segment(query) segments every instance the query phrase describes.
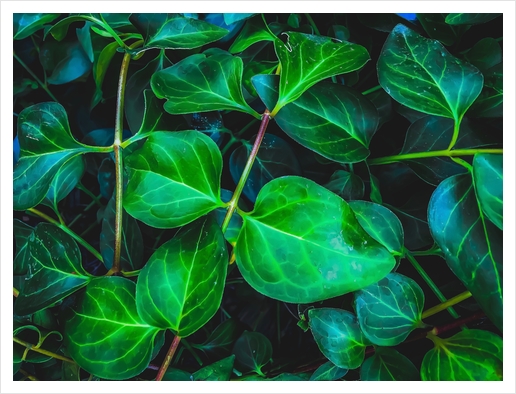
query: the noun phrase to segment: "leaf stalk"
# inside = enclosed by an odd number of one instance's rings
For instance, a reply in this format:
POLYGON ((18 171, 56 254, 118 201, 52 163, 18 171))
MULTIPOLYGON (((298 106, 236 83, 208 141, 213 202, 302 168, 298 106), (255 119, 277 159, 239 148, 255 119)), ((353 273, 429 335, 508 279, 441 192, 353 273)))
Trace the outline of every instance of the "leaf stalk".
POLYGON ((482 153, 503 154, 503 149, 459 149, 455 150, 441 150, 426 152, 420 152, 396 155, 388 156, 369 160, 368 163, 370 165, 375 165, 388 164, 400 161, 407 160, 424 158, 435 157, 450 157, 450 158, 458 156, 470 156, 474 155, 478 153, 482 153))
POLYGON ((35 347, 35 346, 16 337, 13 337, 13 342, 17 343, 27 348, 28 349, 47 356, 64 361, 69 363, 76 364, 73 360, 67 357, 51 352, 41 348, 35 347))
POLYGON ((172 360, 173 357, 177 349, 181 339, 179 336, 175 336, 169 349, 163 362, 163 363, 158 371, 155 381, 161 381, 172 360))
POLYGON ((473 295, 468 291, 466 291, 450 299, 427 310, 423 312, 422 317, 424 319, 434 315, 438 313, 471 297, 473 295))

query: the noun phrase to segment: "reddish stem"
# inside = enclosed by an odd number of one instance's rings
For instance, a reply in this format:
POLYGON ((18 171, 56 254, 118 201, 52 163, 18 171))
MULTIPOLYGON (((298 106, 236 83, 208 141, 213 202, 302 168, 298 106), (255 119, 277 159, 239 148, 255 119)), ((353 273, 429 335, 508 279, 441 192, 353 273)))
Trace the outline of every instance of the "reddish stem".
POLYGON ((172 360, 173 357, 178 347, 179 343, 181 339, 179 336, 175 336, 170 347, 162 364, 158 372, 155 380, 157 381, 161 381, 172 360))

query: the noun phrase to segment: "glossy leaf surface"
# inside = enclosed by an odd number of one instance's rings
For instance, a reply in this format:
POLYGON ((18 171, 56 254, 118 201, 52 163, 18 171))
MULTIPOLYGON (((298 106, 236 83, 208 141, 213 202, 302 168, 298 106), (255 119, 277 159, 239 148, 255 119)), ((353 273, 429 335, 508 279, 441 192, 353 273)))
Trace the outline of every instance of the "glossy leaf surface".
POLYGON ((376 282, 387 274, 394 266, 394 259, 388 251, 365 232, 356 220, 352 210, 344 200, 308 179, 291 176, 276 179, 270 182, 260 191, 253 212, 243 217, 244 223, 237 242, 236 251, 236 260, 240 271, 248 283, 258 291, 272 298, 287 302, 300 303, 308 303, 341 295, 364 287, 376 282))
POLYGON ((253 13, 225 13, 223 14, 224 22, 228 25, 230 25, 239 21, 244 20, 251 17, 251 16, 256 15, 253 13))
POLYGON ((329 361, 319 367, 313 374, 310 378, 310 381, 334 381, 340 379, 346 375, 348 371, 347 369, 340 368, 335 365, 329 361))
POLYGON ((354 174, 347 171, 341 170, 336 170, 332 175, 328 183, 325 184, 324 187, 338 195, 345 200, 356 200, 362 198, 364 195, 364 184, 361 178, 354 174))
POLYGON ((503 155, 499 154, 475 154, 473 162, 473 174, 476 194, 480 204, 481 209, 485 216, 501 230, 503 230, 503 155))
POLYGON ((206 323, 218 310, 221 302, 226 276, 228 256, 224 238, 215 220, 211 216, 207 216, 182 229, 174 238, 162 245, 151 257, 139 275, 137 284, 136 301, 138 312, 142 319, 150 325, 164 329, 172 329, 179 336, 186 337, 194 333, 206 323))
POLYGON ((25 275, 28 270, 28 266, 30 259, 28 244, 28 239, 34 229, 30 226, 18 219, 14 219, 13 224, 13 229, 16 245, 14 262, 13 263, 13 275, 25 275))
POLYGON ((394 349, 385 347, 377 347, 373 356, 365 360, 360 369, 360 379, 363 381, 417 381, 421 380, 419 371, 409 359, 394 349))
POLYGON ((242 30, 231 46, 228 51, 231 53, 238 53, 243 51, 252 45, 258 42, 263 41, 274 41, 275 37, 270 32, 264 22, 261 15, 258 15, 246 21, 246 22, 242 30))
POLYGON ((359 367, 363 363, 365 352, 365 348, 368 343, 361 330, 356 316, 349 312, 344 310, 331 308, 319 308, 317 309, 310 309, 308 313, 310 326, 315 340, 322 353, 336 366, 345 369, 354 369, 359 367))
POLYGON ((61 14, 39 13, 13 13, 13 40, 21 40, 28 37, 37 31, 43 28, 45 24, 49 23, 58 18, 61 14))
POLYGON ((235 366, 239 371, 246 372, 254 371, 260 375, 264 376, 262 369, 271 359, 272 355, 272 346, 268 338, 258 332, 245 331, 237 340, 233 348, 233 353, 235 356, 235 366))
POLYGON ((192 374, 193 381, 229 381, 232 373, 235 359, 235 354, 230 356, 205 367, 204 367, 192 374))
POLYGON ((57 208, 57 204, 67 196, 75 187, 81 179, 85 171, 84 158, 81 156, 75 156, 66 162, 57 172, 50 185, 50 187, 46 195, 44 202, 53 207, 57 208))
POLYGON ((469 25, 480 24, 485 23, 492 20, 502 14, 492 13, 494 14, 484 13, 479 14, 471 13, 451 13, 446 16, 446 23, 453 25, 464 25, 462 24, 469 25))
POLYGON ((158 228, 174 228, 188 223, 218 207, 223 206, 220 196, 220 179, 222 167, 222 160, 220 152, 216 144, 208 137, 197 131, 185 131, 176 133, 156 132, 151 134, 141 149, 137 150, 125 160, 125 164, 129 179, 127 188, 124 194, 124 207, 129 214, 139 220, 151 226, 158 228))
POLYGON ((128 379, 139 374, 147 367, 151 360, 154 339, 160 330, 145 324, 137 314, 135 298, 136 286, 131 280, 120 277, 101 277, 91 281, 72 311, 72 316, 65 322, 65 342, 70 355, 84 370, 101 378, 115 380, 128 379))
POLYGON ((222 351, 230 354, 233 343, 235 342, 239 335, 240 330, 238 320, 231 318, 218 325, 210 334, 206 341, 202 344, 192 344, 192 346, 206 352, 215 352, 222 351))
POLYGON ((457 39, 458 33, 455 28, 456 27, 450 25, 445 22, 446 14, 430 13, 423 13, 421 14, 417 14, 417 19, 421 24, 430 38, 438 40, 443 44, 447 46, 453 45, 457 39))

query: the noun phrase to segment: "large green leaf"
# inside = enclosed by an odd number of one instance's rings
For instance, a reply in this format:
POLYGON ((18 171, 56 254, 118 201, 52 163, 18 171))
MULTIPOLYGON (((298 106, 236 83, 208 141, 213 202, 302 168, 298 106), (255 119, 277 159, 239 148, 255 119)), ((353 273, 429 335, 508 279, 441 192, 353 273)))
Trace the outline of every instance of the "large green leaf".
POLYGON ((34 229, 30 226, 18 219, 14 219, 13 224, 14 235, 16 244, 15 256, 13 264, 13 275, 25 275, 27 272, 30 259, 28 244, 28 239, 30 235, 34 229))
POLYGON ((192 55, 180 61, 173 66, 157 72, 152 76, 151 83, 152 90, 158 98, 167 98, 164 109, 171 114, 182 114, 220 110, 234 110, 248 113, 255 117, 260 118, 259 114, 248 105, 243 98, 241 86, 243 67, 242 60, 223 51, 192 55))
POLYGON ((67 161, 57 172, 44 199, 44 203, 52 207, 57 210, 58 203, 66 197, 75 187, 81 179, 85 171, 84 158, 81 156, 75 156, 67 161))
POLYGON ((344 310, 331 308, 320 308, 316 309, 310 309, 308 313, 310 326, 315 340, 322 353, 334 364, 338 367, 345 369, 354 369, 359 367, 363 362, 365 355, 365 348, 368 343, 361 330, 356 316, 349 312, 344 310))
POLYGON ((87 284, 91 278, 81 265, 81 256, 79 248, 73 238, 54 225, 46 223, 40 223, 28 239, 28 245, 30 256, 30 260, 28 264, 28 273, 24 287, 17 298, 14 307, 14 312, 21 316, 31 314, 54 304, 87 284))
POLYGON ((230 356, 205 367, 204 367, 192 374, 192 380, 197 381, 229 381, 233 371, 233 367, 235 360, 235 354, 230 356))
POLYGON ((448 265, 452 271, 464 284, 488 316, 499 329, 503 330, 503 293, 502 289, 503 265, 503 248, 502 231, 493 224, 484 216, 476 197, 470 173, 451 177, 442 182, 433 193, 428 208, 428 221, 432 235, 444 254, 448 265))
POLYGON ((260 375, 265 376, 262 371, 263 366, 267 364, 271 359, 273 350, 272 345, 267 337, 258 332, 245 331, 238 339, 235 343, 232 352, 235 356, 235 366, 239 371, 246 372, 254 371, 260 375))
POLYGON ((421 380, 419 371, 409 359, 394 349, 385 347, 377 347, 373 356, 365 360, 360 369, 360 379, 363 381, 417 381, 421 380))
POLYGON ((21 40, 28 37, 40 29, 44 28, 44 25, 51 22, 60 16, 60 14, 40 13, 13 13, 13 40, 21 40))
POLYGON ((224 205, 220 198, 220 180, 222 168, 222 157, 216 144, 207 136, 197 131, 172 132, 156 132, 151 134, 141 149, 136 151, 125 159, 125 164, 128 174, 128 185, 124 195, 124 207, 129 214, 147 224, 157 228, 173 228, 186 224, 215 209, 224 205))
POLYGON ((159 332, 158 328, 146 325, 138 315, 135 300, 136 285, 128 279, 120 277, 103 277, 92 280, 88 285, 85 291, 72 309, 71 317, 66 321, 64 336, 67 349, 71 357, 86 371, 101 378, 115 380, 122 380, 131 378, 139 374, 147 367, 151 360, 154 339, 159 332))
POLYGON ((219 309, 224 288, 227 270, 228 254, 223 235, 215 220, 211 216, 207 216, 181 229, 175 237, 161 246, 151 257, 139 275, 137 284, 136 301, 138 312, 142 319, 150 325, 164 329, 172 329, 178 336, 185 337, 191 335, 204 325, 219 309))
POLYGON ((451 118, 458 122, 480 93, 483 85, 483 76, 477 68, 452 56, 439 41, 424 38, 400 23, 392 30, 385 43, 378 61, 378 75, 380 84, 395 100, 408 107, 426 113, 451 118))
POLYGON ((346 375, 348 371, 347 369, 340 368, 333 364, 332 362, 328 361, 317 369, 310 378, 310 381, 332 381, 340 379, 346 375))
POLYGON ((435 347, 426 354, 421 364, 421 374, 422 380, 429 381, 503 381, 503 340, 497 335, 487 331, 474 329, 459 332, 450 338, 442 339, 433 335, 429 337, 434 343, 435 347))
POLYGON ((24 210, 35 206, 43 200, 49 189, 52 181, 59 170, 68 160, 86 151, 86 147, 75 140, 71 134, 65 110, 59 103, 39 103, 25 109, 18 116, 18 134, 21 156, 14 170, 13 179, 13 189, 14 195, 13 206, 14 210, 24 210))
POLYGON ((362 198, 364 195, 364 184, 361 178, 353 173, 347 171, 341 170, 336 170, 332 175, 328 183, 324 184, 324 187, 346 200, 356 200, 362 198))
POLYGON ((272 298, 287 302, 298 303, 309 303, 341 295, 364 287, 376 282, 387 275, 394 266, 395 262, 394 257, 382 246, 365 232, 356 219, 349 205, 343 200, 323 187, 310 180, 294 176, 288 176, 275 179, 270 182, 260 191, 253 211, 243 217, 244 224, 237 241, 236 252, 236 260, 240 271, 248 283, 259 292, 272 298))
POLYGON ((272 35, 268 28, 265 24, 263 19, 261 15, 258 15, 246 21, 246 22, 242 30, 232 44, 228 51, 231 53, 238 53, 243 51, 253 44, 262 41, 273 41, 277 38, 273 35, 272 35))
POLYGON ((275 107, 271 112, 274 116, 282 107, 298 98, 309 88, 318 82, 335 75, 347 73, 360 69, 370 58, 366 49, 360 45, 348 42, 341 42, 331 38, 295 32, 283 32, 287 39, 285 44, 277 38, 274 42, 275 48, 281 67, 279 89, 280 95, 275 107))
POLYGON ((473 175, 476 194, 483 212, 487 217, 492 222, 501 230, 503 230, 503 155, 499 154, 475 154, 473 162, 473 175))
POLYGON ((491 13, 493 14, 485 13, 476 14, 472 13, 469 14, 465 13, 451 13, 446 16, 446 23, 453 25, 464 25, 462 24, 469 25, 480 24, 485 23, 494 19, 502 14, 497 13, 491 13))
POLYGON ((421 319, 424 303, 424 293, 417 283, 409 277, 396 273, 391 273, 377 283, 355 292, 355 307, 361 328, 364 334, 373 344, 383 346, 396 346, 405 340, 410 333, 416 328, 424 326, 421 319))

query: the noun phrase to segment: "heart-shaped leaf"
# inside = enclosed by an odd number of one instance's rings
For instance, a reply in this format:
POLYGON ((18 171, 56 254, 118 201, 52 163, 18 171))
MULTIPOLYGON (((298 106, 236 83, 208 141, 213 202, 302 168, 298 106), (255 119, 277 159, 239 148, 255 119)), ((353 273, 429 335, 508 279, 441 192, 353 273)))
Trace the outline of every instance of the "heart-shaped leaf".
POLYGON ((499 154, 475 154, 473 162, 473 176, 476 194, 482 211, 487 217, 492 222, 501 230, 503 230, 503 155, 499 154))
POLYGON ((254 371, 260 375, 265 376, 261 369, 271 360, 272 354, 272 346, 268 338, 259 332, 244 331, 244 332, 235 343, 232 353, 235 355, 235 366, 239 371, 246 372, 254 371))
POLYGON ((460 123, 464 114, 481 92, 483 84, 483 76, 477 68, 456 58, 449 53, 439 41, 424 38, 401 23, 392 30, 385 43, 378 61, 378 75, 380 84, 393 99, 410 108, 430 114, 451 118, 460 123))
POLYGON ((103 379, 118 380, 128 379, 141 373, 150 364, 153 348, 154 339, 159 332, 158 328, 150 326, 144 323, 137 313, 135 298, 136 286, 134 282, 122 277, 101 277, 91 281, 71 312, 71 317, 66 321, 64 336, 67 349, 71 357, 86 371, 103 379))
POLYGON ((424 305, 424 293, 417 283, 409 277, 396 273, 391 273, 377 283, 355 292, 355 306, 360 326, 364 334, 373 344, 381 346, 395 346, 404 341, 410 333, 416 328, 424 326, 421 320, 421 316, 424 305))
POLYGON ((16 243, 15 258, 13 264, 13 275, 25 275, 28 270, 28 266, 30 259, 28 244, 28 239, 34 228, 26 224, 18 219, 14 219, 13 224, 14 235, 16 243))
POLYGON ((50 185, 50 187, 43 202, 56 210, 59 202, 65 198, 75 187, 81 179, 85 171, 84 158, 81 156, 75 156, 67 161, 57 172, 50 185))
POLYGON ((354 174, 347 171, 341 170, 336 170, 332 175, 328 183, 323 186, 347 201, 352 200, 356 200, 362 198, 364 195, 364 184, 361 178, 354 174))
POLYGON ((192 374, 193 381, 229 381, 233 371, 233 367, 235 360, 235 354, 230 356, 205 367, 204 367, 192 374))
POLYGON ((469 25, 480 24, 488 22, 494 19, 502 14, 499 13, 491 13, 493 14, 485 13, 478 14, 470 13, 451 13, 446 16, 446 23, 453 25, 469 25))
POLYGON ((13 40, 21 40, 28 37, 37 31, 43 28, 45 24, 50 23, 54 20, 58 18, 61 14, 37 13, 13 13, 13 40))
POLYGON ((216 312, 220 306, 226 278, 228 255, 223 235, 215 220, 209 215, 180 230, 175 237, 161 246, 151 257, 139 275, 137 284, 136 301, 138 312, 142 319, 150 325, 164 329, 173 329, 180 337, 186 337, 194 333, 206 323, 216 312))
POLYGON ((253 44, 263 41, 274 41, 276 38, 270 31, 265 24, 263 19, 261 15, 258 15, 246 21, 246 22, 242 30, 231 46, 228 51, 233 54, 238 53, 243 51, 253 44))
POLYGON ((346 375, 348 371, 347 369, 340 368, 333 364, 332 362, 328 361, 317 369, 310 378, 310 381, 334 381, 340 379, 346 375))
POLYGON ((368 343, 361 330, 356 316, 349 312, 344 310, 332 308, 318 308, 308 310, 309 322, 315 341, 322 353, 336 366, 345 369, 354 369, 359 367, 363 362, 365 355, 365 348, 368 343))
POLYGON ((360 379, 363 381, 417 381, 421 380, 419 371, 409 359, 394 349, 385 347, 377 347, 373 356, 365 360, 360 369, 360 379))
POLYGON ((222 168, 222 157, 216 144, 207 136, 197 131, 172 132, 153 132, 142 147, 126 158, 125 163, 128 174, 128 184, 124 196, 124 207, 129 214, 139 220, 151 226, 158 228, 173 228, 187 224, 213 210, 224 205, 220 198, 220 180, 222 168))

